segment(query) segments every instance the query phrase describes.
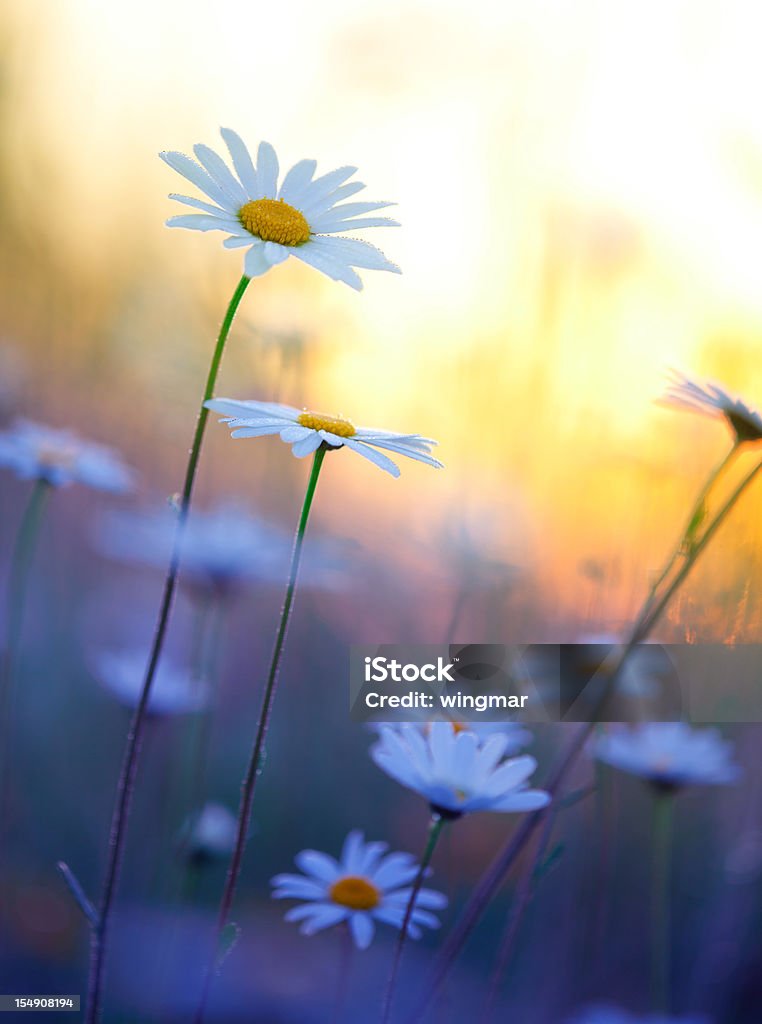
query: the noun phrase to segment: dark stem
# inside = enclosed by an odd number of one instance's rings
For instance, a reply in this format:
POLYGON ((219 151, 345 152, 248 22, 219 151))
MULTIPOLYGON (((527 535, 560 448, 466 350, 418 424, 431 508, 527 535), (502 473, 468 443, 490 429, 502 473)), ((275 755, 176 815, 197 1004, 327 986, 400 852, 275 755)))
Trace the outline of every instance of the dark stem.
POLYGON ((158 616, 156 628, 140 698, 129 728, 126 749, 118 783, 116 801, 111 823, 107 864, 97 927, 92 930, 89 980, 85 1024, 96 1024, 101 1014, 103 975, 109 927, 126 838, 128 822, 143 732, 151 689, 162 651, 170 617, 179 569, 183 534, 189 511, 196 474, 209 412, 203 404, 213 396, 226 341, 237 310, 250 279, 245 276, 240 280, 226 311, 211 361, 186 470, 171 555, 158 616))
POLYGON ((260 770, 265 741, 274 699, 282 656, 294 599, 303 543, 311 506, 326 450, 321 447, 316 451, 295 536, 286 591, 263 697, 254 743, 247 771, 243 781, 237 828, 237 834, 219 910, 213 948, 205 969, 199 1005, 194 1020, 198 1024, 203 1021, 212 981, 220 938, 228 922, 242 863, 247 840, 252 806, 260 770))
POLYGON ((413 911, 437 843, 445 823, 446 819, 435 812, 432 816, 429 828, 426 846, 420 864, 418 872, 413 883, 400 930, 395 945, 391 969, 383 1006, 382 1018, 383 1024, 388 1024, 390 1017, 402 955, 413 911))

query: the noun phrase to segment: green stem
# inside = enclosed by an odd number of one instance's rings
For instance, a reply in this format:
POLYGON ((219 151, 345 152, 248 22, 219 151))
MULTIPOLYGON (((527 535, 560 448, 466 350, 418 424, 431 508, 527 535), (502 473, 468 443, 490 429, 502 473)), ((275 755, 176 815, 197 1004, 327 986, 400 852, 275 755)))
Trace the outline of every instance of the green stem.
MULTIPOLYGON (((684 564, 654 608, 650 608, 651 600, 647 599, 628 640, 622 649, 614 669, 608 676, 590 721, 581 726, 551 772, 545 788, 554 795, 583 749, 611 688, 615 685, 623 667, 637 645, 647 638, 669 602, 696 563, 701 554, 740 498, 762 469, 761 460, 738 485, 686 558, 684 564)), ((439 990, 449 970, 508 872, 521 854, 534 832, 549 811, 541 809, 526 816, 478 882, 459 920, 447 938, 437 958, 429 985, 416 1009, 409 1019, 410 1024, 420 1019, 439 990)))
POLYGON ((668 1015, 670 1008, 671 949, 670 932, 670 876, 673 796, 671 792, 658 789, 654 793, 653 810, 653 852, 651 913, 652 919, 651 976, 653 1011, 662 1014, 668 1015))
POLYGON ((90 967, 85 1024, 96 1024, 101 1014, 103 974, 107 946, 108 932, 124 849, 142 737, 151 690, 166 636, 179 571, 183 534, 189 511, 196 474, 209 412, 204 403, 213 396, 226 341, 236 313, 250 279, 244 275, 240 280, 227 308, 218 336, 209 369, 185 474, 171 556, 166 578, 152 646, 140 698, 129 729, 126 749, 117 788, 116 802, 111 823, 106 871, 97 927, 92 930, 90 967))
POLYGON ((196 1024, 202 1024, 209 995, 214 967, 221 937, 228 921, 241 869, 247 838, 256 784, 260 774, 266 736, 275 695, 282 656, 294 599, 303 544, 311 507, 326 450, 322 446, 315 452, 311 471, 295 536, 286 591, 263 697, 255 738, 247 770, 242 785, 242 795, 239 810, 236 839, 221 900, 215 932, 214 946, 205 970, 199 1004, 194 1020, 196 1024))
POLYGON ((446 821, 444 817, 434 812, 430 822, 426 846, 420 864, 419 869, 413 884, 395 946, 390 974, 383 1005, 382 1018, 383 1024, 389 1024, 394 995, 404 946, 415 905, 436 846, 446 821))
POLYGON ((15 544, 10 571, 7 602, 5 647, 0 668, 0 820, 5 822, 9 820, 11 744, 11 721, 13 717, 14 693, 29 573, 47 499, 52 486, 45 478, 38 478, 35 482, 22 518, 15 544))

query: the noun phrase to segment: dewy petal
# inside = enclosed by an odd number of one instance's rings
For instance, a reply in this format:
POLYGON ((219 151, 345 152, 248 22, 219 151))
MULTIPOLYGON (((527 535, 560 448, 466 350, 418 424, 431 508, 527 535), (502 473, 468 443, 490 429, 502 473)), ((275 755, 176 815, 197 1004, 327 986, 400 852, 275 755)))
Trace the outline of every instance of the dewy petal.
POLYGON ((427 453, 418 449, 405 445, 401 445, 362 438, 364 442, 378 448, 383 448, 392 452, 429 465, 435 468, 443 468, 443 463, 427 453))
POLYGON ((221 128, 220 133, 229 150, 234 167, 239 178, 250 198, 257 196, 259 190, 256 170, 246 145, 237 133, 231 129, 221 128))
POLYGON ((242 205, 248 198, 246 192, 219 155, 209 147, 203 144, 195 144, 194 153, 199 162, 224 192, 229 195, 233 204, 242 205))
POLYGON ((393 461, 378 451, 365 444, 356 441, 352 438, 344 438, 344 445, 350 448, 370 461, 380 468, 396 478, 400 477, 400 470, 393 461))
POLYGON ((280 436, 283 441, 291 444, 295 442, 303 439, 313 432, 311 428, 305 427, 295 423, 294 425, 286 427, 280 432, 280 436))
POLYGON ((187 214, 174 216, 170 218, 166 221, 166 226, 171 227, 185 228, 194 230, 207 231, 213 230, 230 231, 232 223, 229 218, 223 220, 218 217, 205 214, 187 214))
POLYGON ((312 216, 319 216, 327 211, 342 200, 350 197, 363 190, 366 186, 361 182, 351 182, 337 188, 324 197, 318 199, 303 200, 302 211, 308 219, 312 216))
POLYGON ((315 240, 311 239, 307 244, 295 248, 293 254, 296 258, 322 272, 332 279, 343 282, 358 291, 362 290, 363 284, 358 274, 344 261, 338 261, 330 255, 315 247, 315 240))
POLYGON ((189 157, 177 151, 166 151, 159 154, 160 158, 172 168, 199 188, 216 203, 231 214, 235 212, 229 199, 204 169, 189 157))
POLYGON ((390 218, 381 217, 377 218, 363 218, 347 221, 322 221, 319 227, 315 226, 315 234, 329 234, 358 230, 371 227, 399 227, 401 223, 390 218))
POLYGON ((277 194, 277 181, 279 170, 278 158, 272 145, 264 141, 259 144, 257 159, 257 176, 259 197, 276 199, 277 194))
POLYGON ((345 166, 327 173, 312 181, 305 191, 303 198, 304 208, 311 207, 328 196, 357 171, 357 167, 345 166))
POLYGON ((280 188, 278 197, 283 199, 292 206, 298 206, 301 199, 314 174, 317 165, 315 159, 305 159, 296 163, 287 173, 280 188))
POLYGON ((248 419, 263 418, 274 421, 278 416, 295 423, 300 413, 294 408, 276 403, 266 403, 253 400, 237 400, 225 397, 217 397, 204 402, 207 409, 238 419, 248 419))
POLYGON ((339 259, 344 259, 353 266, 367 269, 384 270, 395 273, 401 273, 400 268, 386 258, 382 252, 371 244, 361 240, 342 237, 326 237, 313 238, 312 244, 329 253, 339 259))
POLYGON ((216 216, 222 215, 229 218, 230 214, 225 210, 218 206, 205 202, 193 197, 189 197, 181 194, 171 193, 168 198, 183 204, 216 216))

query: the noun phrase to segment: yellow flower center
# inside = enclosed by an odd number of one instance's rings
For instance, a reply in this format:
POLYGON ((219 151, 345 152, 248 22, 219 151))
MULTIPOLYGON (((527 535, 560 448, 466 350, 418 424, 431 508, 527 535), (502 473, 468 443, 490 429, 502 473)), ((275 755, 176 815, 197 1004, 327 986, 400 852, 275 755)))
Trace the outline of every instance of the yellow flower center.
POLYGON ((300 425, 316 431, 324 430, 342 438, 350 438, 355 435, 356 430, 352 423, 343 419, 322 414, 306 411, 299 416, 297 421, 300 425))
POLYGON ((336 881, 331 887, 329 891, 330 898, 333 902, 357 911, 365 911, 373 909, 379 904, 381 897, 381 891, 367 879, 359 876, 346 876, 336 881))
POLYGON ((310 227, 304 215, 298 210, 282 200, 263 198, 248 202, 239 209, 238 218, 243 227, 252 234, 266 241, 271 241, 287 246, 298 246, 308 241, 310 237, 310 227))

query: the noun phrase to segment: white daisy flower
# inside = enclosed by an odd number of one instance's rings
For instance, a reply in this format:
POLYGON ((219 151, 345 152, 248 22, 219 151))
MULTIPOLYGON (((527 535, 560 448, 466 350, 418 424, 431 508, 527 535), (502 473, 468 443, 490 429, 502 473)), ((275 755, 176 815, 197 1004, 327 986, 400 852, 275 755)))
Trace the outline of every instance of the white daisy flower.
POLYGON ((676 788, 687 785, 718 785, 734 783, 741 776, 740 768, 734 763, 732 746, 714 729, 694 729, 683 722, 651 722, 632 727, 612 727, 593 741, 591 751, 594 757, 623 771, 636 775, 664 788, 676 788))
MULTIPOLYGON (((253 515, 237 503, 225 503, 206 511, 195 510, 186 524, 182 541, 182 577, 196 587, 226 595, 247 579, 256 579, 266 583, 281 583, 287 570, 293 539, 278 527, 253 515)), ((101 519, 96 535, 97 548, 107 556, 164 569, 170 556, 177 525, 177 515, 166 506, 157 509, 112 511, 101 519)), ((301 584, 336 589, 342 584, 345 566, 337 553, 318 540, 307 555, 301 584)))
POLYGON ((371 757, 380 768, 403 785, 425 797, 434 812, 448 818, 456 818, 466 813, 482 810, 501 812, 532 811, 546 806, 551 798, 545 791, 528 789, 527 781, 537 767, 536 759, 526 755, 509 759, 503 759, 511 741, 507 733, 495 733, 482 741, 472 730, 455 731, 449 722, 433 722, 427 736, 409 723, 396 728, 382 727, 380 742, 371 749, 371 757))
MULTIPOLYGON (((205 708, 209 699, 209 688, 204 682, 193 678, 190 673, 175 666, 165 657, 160 663, 149 698, 148 713, 155 716, 177 715, 198 712, 205 708)), ((131 651, 115 652, 103 651, 91 656, 91 667, 97 679, 121 704, 135 710, 140 699, 145 671, 145 651, 131 651)))
POLYGON ((689 408, 715 418, 724 418, 732 429, 739 443, 762 440, 762 415, 739 399, 731 396, 723 389, 712 383, 700 384, 678 371, 672 370, 672 380, 661 403, 670 405, 689 408))
POLYGON ((613 1006, 600 1005, 590 1007, 570 1019, 567 1024, 708 1024, 706 1018, 693 1016, 687 1017, 676 1017, 659 1014, 635 1015, 613 1006))
MULTIPOLYGON (((455 733, 463 731, 470 731, 482 741, 493 735, 504 735, 507 740, 503 756, 509 756, 529 745, 533 740, 532 732, 517 722, 484 722, 448 720, 447 723, 455 733)), ((426 737, 431 731, 432 722, 427 721, 409 723, 426 737)), ((377 732, 386 727, 396 727, 401 723, 387 722, 375 722, 370 724, 371 728, 377 732)))
POLYGON ((97 490, 120 493, 130 490, 135 483, 135 474, 113 449, 83 440, 69 430, 52 428, 26 420, 19 420, 9 429, 0 434, 0 465, 13 469, 21 479, 39 479, 57 487, 80 483, 97 490))
MULTIPOLYGON (((310 935, 346 920, 357 948, 366 949, 373 939, 376 921, 401 928, 419 866, 414 857, 406 853, 387 853, 388 844, 381 842, 364 842, 363 832, 351 831, 346 838, 339 861, 324 853, 306 849, 296 856, 295 862, 304 874, 279 874, 272 879, 273 897, 303 900, 303 904, 288 911, 284 918, 289 921, 302 921, 300 932, 310 935)), ((440 922, 431 911, 441 909, 447 905, 446 896, 434 890, 423 888, 418 893, 407 933, 416 940, 422 935, 422 927, 438 928, 440 922)))
POLYGON ((356 428, 349 420, 299 409, 281 404, 216 398, 205 402, 207 408, 222 414, 234 437, 245 438, 279 434, 282 440, 292 445, 292 452, 298 459, 311 455, 322 445, 333 450, 344 446, 361 455, 395 477, 399 477, 401 471, 390 458, 376 449, 381 449, 425 463, 436 468, 442 468, 442 464, 430 455, 430 449, 438 442, 415 434, 402 434, 369 428, 356 428))
POLYGON ((235 815, 227 806, 214 802, 207 802, 200 811, 189 820, 184 827, 183 848, 188 857, 198 863, 202 863, 229 855, 234 848, 237 831, 237 820, 235 815))
POLYGON ((161 152, 161 159, 206 194, 212 203, 174 193, 169 197, 200 212, 172 217, 166 225, 203 231, 220 230, 229 234, 223 243, 226 248, 247 248, 244 263, 246 277, 257 277, 291 256, 360 291, 363 283, 353 267, 400 273, 400 269, 369 243, 337 234, 372 227, 399 225, 390 218, 366 215, 394 204, 386 202, 341 202, 365 188, 361 182, 349 182, 357 168, 346 166, 315 178, 316 161, 303 159, 292 167, 278 186, 279 166, 275 151, 269 143, 260 143, 255 164, 242 140, 233 130, 222 128, 221 133, 229 151, 235 175, 220 156, 204 144, 193 147, 197 162, 179 152, 161 152))

